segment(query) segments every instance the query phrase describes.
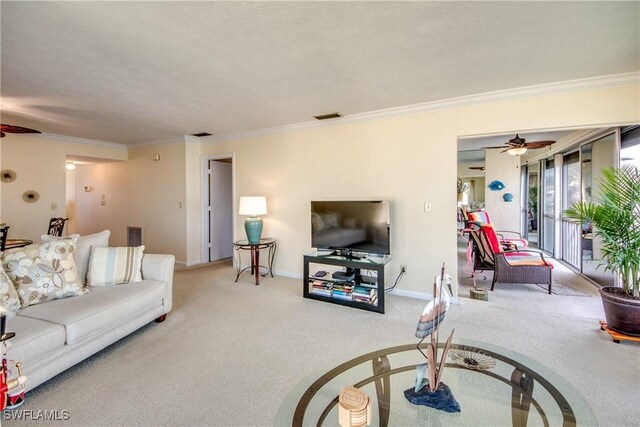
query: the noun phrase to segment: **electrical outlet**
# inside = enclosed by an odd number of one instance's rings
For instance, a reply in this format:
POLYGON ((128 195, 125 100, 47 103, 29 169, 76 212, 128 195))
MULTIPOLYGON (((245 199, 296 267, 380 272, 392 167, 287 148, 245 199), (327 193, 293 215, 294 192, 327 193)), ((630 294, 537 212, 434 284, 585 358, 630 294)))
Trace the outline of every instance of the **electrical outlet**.
POLYGON ((405 265, 401 265, 400 268, 401 269, 401 273, 407 274, 407 266, 405 265))

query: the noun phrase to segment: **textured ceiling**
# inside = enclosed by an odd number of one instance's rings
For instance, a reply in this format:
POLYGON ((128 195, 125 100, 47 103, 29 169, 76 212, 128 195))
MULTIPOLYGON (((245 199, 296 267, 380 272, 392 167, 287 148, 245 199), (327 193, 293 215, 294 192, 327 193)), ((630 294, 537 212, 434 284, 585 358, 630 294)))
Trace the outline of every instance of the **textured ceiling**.
POLYGON ((313 115, 337 111, 346 115, 504 89, 590 77, 638 71, 640 62, 640 15, 638 2, 117 2, 4 2, 0 2, 2 123, 31 126, 45 132, 130 144, 173 138, 178 135, 204 131, 218 135, 309 121, 313 115))

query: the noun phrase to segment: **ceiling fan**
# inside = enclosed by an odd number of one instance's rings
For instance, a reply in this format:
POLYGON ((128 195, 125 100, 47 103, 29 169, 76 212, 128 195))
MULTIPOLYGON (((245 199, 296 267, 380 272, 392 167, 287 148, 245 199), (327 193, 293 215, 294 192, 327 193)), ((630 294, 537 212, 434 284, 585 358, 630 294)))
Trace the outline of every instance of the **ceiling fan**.
MULTIPOLYGON (((525 138, 521 138, 517 133, 516 136, 504 144, 508 147, 500 152, 507 152, 511 155, 521 155, 525 153, 529 149, 536 149, 545 147, 550 145, 556 142, 555 140, 547 140, 527 142, 525 138)), ((498 146, 496 147, 484 147, 487 148, 504 148, 504 146, 498 146)))
POLYGON ((6 133, 18 133, 22 134, 29 133, 41 133, 40 131, 32 129, 19 126, 16 126, 4 124, 0 124, 0 138, 6 137, 6 133))
POLYGON ((472 166, 468 168, 471 170, 476 170, 485 171, 485 167, 483 166, 472 166))

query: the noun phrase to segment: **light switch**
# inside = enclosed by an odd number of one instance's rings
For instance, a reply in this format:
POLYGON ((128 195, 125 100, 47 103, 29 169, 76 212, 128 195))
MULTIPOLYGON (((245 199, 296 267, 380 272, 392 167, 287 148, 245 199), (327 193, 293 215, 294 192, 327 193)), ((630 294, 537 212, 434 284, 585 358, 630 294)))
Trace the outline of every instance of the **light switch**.
POLYGON ((424 205, 424 211, 427 212, 431 212, 431 207, 432 207, 431 203, 425 202, 424 205))
POLYGON ((179 202, 179 209, 183 209, 183 202, 181 202, 183 201, 179 202))

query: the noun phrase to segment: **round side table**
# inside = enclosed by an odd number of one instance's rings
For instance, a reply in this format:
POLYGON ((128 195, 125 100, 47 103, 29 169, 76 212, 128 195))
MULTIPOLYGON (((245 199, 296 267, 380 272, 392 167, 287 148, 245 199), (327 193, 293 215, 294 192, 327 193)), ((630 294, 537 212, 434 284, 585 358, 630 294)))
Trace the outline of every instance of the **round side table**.
POLYGON ((234 256, 234 262, 236 266, 237 273, 235 282, 237 282, 241 274, 245 271, 251 269, 251 274, 255 276, 255 286, 259 285, 260 276, 266 277, 269 273, 273 278, 273 272, 272 268, 277 246, 275 239, 271 238, 262 238, 259 242, 254 244, 250 243, 246 239, 233 242, 234 256), (251 259, 250 266, 242 268, 241 255, 241 251, 250 251, 251 255, 251 259), (267 266, 260 266, 260 249, 268 249, 267 258, 267 266), (265 269, 264 273, 260 274, 260 268, 265 269))

